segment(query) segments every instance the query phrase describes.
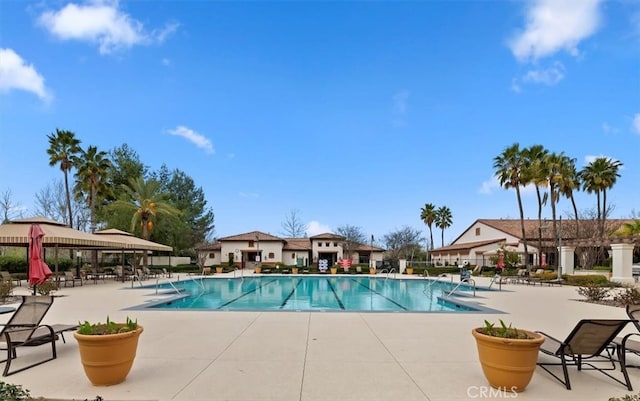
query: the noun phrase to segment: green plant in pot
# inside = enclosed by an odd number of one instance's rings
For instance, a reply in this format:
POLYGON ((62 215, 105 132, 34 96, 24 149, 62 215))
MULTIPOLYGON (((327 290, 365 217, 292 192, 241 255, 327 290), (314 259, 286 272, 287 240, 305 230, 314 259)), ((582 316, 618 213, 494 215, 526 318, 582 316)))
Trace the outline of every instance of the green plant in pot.
POLYGON ((483 372, 492 387, 511 392, 522 392, 529 383, 535 370, 540 347, 544 340, 543 336, 532 331, 519 329, 507 324, 501 320, 499 326, 485 320, 484 326, 472 330, 472 334, 476 340, 479 357, 483 372))
POLYGON ((97 386, 103 386, 116 384, 125 380, 132 367, 136 354, 139 337, 143 330, 141 325, 127 317, 125 323, 117 323, 112 321, 107 317, 106 323, 91 323, 87 321, 80 324, 74 336, 78 342, 81 359, 85 373, 91 382, 97 386))

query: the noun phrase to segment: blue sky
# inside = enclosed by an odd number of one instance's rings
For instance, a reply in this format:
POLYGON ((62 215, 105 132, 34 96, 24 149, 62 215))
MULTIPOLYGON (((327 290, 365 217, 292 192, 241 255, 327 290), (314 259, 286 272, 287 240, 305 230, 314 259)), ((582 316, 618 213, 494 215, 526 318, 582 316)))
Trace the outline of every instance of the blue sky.
MULTIPOLYGON (((427 202, 451 208, 454 225, 445 232, 445 244, 451 241, 478 218, 518 218, 515 191, 500 189, 494 177, 493 158, 516 141, 523 147, 538 144, 576 158, 579 169, 596 156, 607 156, 624 163, 618 183, 608 194, 616 217, 625 218, 640 210, 640 2, 594 0, 354 2, 272 1, 76 1, 4 1, 0 3, 0 192, 10 190, 14 200, 27 216, 34 207, 35 194, 63 174, 48 165, 46 136, 58 128, 75 132, 84 147, 92 144, 105 151, 127 143, 153 171, 163 164, 186 172, 203 190, 216 218, 216 237, 256 230, 283 235, 282 221, 295 208, 312 235, 352 224, 377 238, 406 225, 428 232, 419 219, 420 208, 427 202)), ((596 196, 580 193, 577 197, 579 210, 595 209, 596 196)), ((535 194, 527 190, 524 195, 526 217, 536 217, 535 194)), ((564 198, 557 209, 566 215, 571 205, 564 198)), ((434 233, 436 247, 441 243, 438 229, 434 233)))

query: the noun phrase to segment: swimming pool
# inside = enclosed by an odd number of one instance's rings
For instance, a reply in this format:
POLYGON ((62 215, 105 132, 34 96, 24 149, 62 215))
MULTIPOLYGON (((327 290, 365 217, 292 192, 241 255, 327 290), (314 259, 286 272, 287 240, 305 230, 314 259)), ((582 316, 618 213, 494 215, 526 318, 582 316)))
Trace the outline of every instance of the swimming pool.
MULTIPOLYGON (((440 281, 408 279, 388 279, 379 277, 325 276, 261 276, 246 278, 221 278, 189 279, 169 284, 161 284, 158 288, 170 292, 181 291, 179 295, 167 301, 153 303, 147 308, 168 310, 173 309, 200 310, 245 310, 274 311, 278 310, 301 311, 374 311, 397 312, 447 312, 476 310, 463 302, 454 301, 445 296, 452 290, 452 283, 440 281)), ((462 284, 455 293, 471 293, 473 288, 462 284)))

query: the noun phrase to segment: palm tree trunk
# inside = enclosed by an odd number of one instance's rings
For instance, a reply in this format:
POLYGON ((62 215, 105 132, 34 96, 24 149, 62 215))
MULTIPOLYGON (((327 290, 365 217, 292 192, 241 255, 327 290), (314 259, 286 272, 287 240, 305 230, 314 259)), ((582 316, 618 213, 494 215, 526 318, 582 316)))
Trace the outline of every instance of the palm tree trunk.
POLYGON ((524 214, 521 196, 519 186, 516 186, 516 191, 520 217, 522 241, 523 241, 525 257, 524 258, 525 269, 528 271, 530 270, 529 266, 528 253, 528 249, 527 245, 525 228, 524 221, 524 214))
POLYGON ((69 217, 68 223, 71 228, 73 228, 73 220, 71 203, 71 199, 68 180, 68 174, 67 170, 64 170, 64 177, 65 185, 66 199, 68 214, 68 219, 69 217))
POLYGON ((541 199, 539 187, 536 184, 536 192, 538 203, 538 252, 537 257, 538 265, 541 265, 542 245, 542 199, 541 199))
POLYGON ((575 233, 576 239, 580 238, 579 235, 579 223, 578 212, 575 200, 575 199, 572 192, 570 198, 572 205, 573 209, 575 218, 575 225, 576 225, 575 229, 575 233))

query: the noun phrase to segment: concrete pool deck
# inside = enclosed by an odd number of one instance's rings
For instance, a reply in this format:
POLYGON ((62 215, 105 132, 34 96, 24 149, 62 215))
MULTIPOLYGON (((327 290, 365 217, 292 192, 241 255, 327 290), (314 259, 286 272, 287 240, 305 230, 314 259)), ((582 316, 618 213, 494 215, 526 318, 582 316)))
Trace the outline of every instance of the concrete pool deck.
MULTIPOLYGON (((131 289, 131 284, 108 281, 61 289, 44 322, 48 324, 104 321, 107 315, 117 322, 131 316, 144 326, 134 366, 126 381, 115 386, 95 387, 86 379, 80 363, 77 344, 71 333, 66 334, 67 343, 57 342, 58 359, 1 379, 5 382, 23 385, 32 395, 58 399, 94 399, 98 394, 106 401, 136 400, 181 401, 229 400, 240 401, 323 401, 346 400, 389 401, 439 401, 481 399, 562 400, 605 400, 640 392, 640 369, 629 368, 629 372, 635 391, 630 393, 621 385, 597 372, 570 370, 573 391, 569 390, 538 367, 526 391, 519 394, 490 391, 481 369, 471 329, 482 325, 483 320, 512 322, 515 327, 545 331, 563 340, 581 318, 627 318, 624 309, 581 302, 575 287, 503 285, 502 291, 478 292, 477 297, 464 299, 505 313, 468 312, 454 313, 303 312, 258 312, 125 310, 130 307, 162 299, 167 295, 157 295, 153 289, 131 289)), ((45 356, 49 349, 45 346, 21 349, 14 365, 45 356)), ((478 285, 487 286, 490 279, 478 278, 478 285)), ((15 294, 27 294, 25 287, 17 287, 15 294)), ((8 320, 10 314, 0 315, 0 323, 8 320)), ((625 331, 631 332, 636 329, 630 324, 625 331)))

